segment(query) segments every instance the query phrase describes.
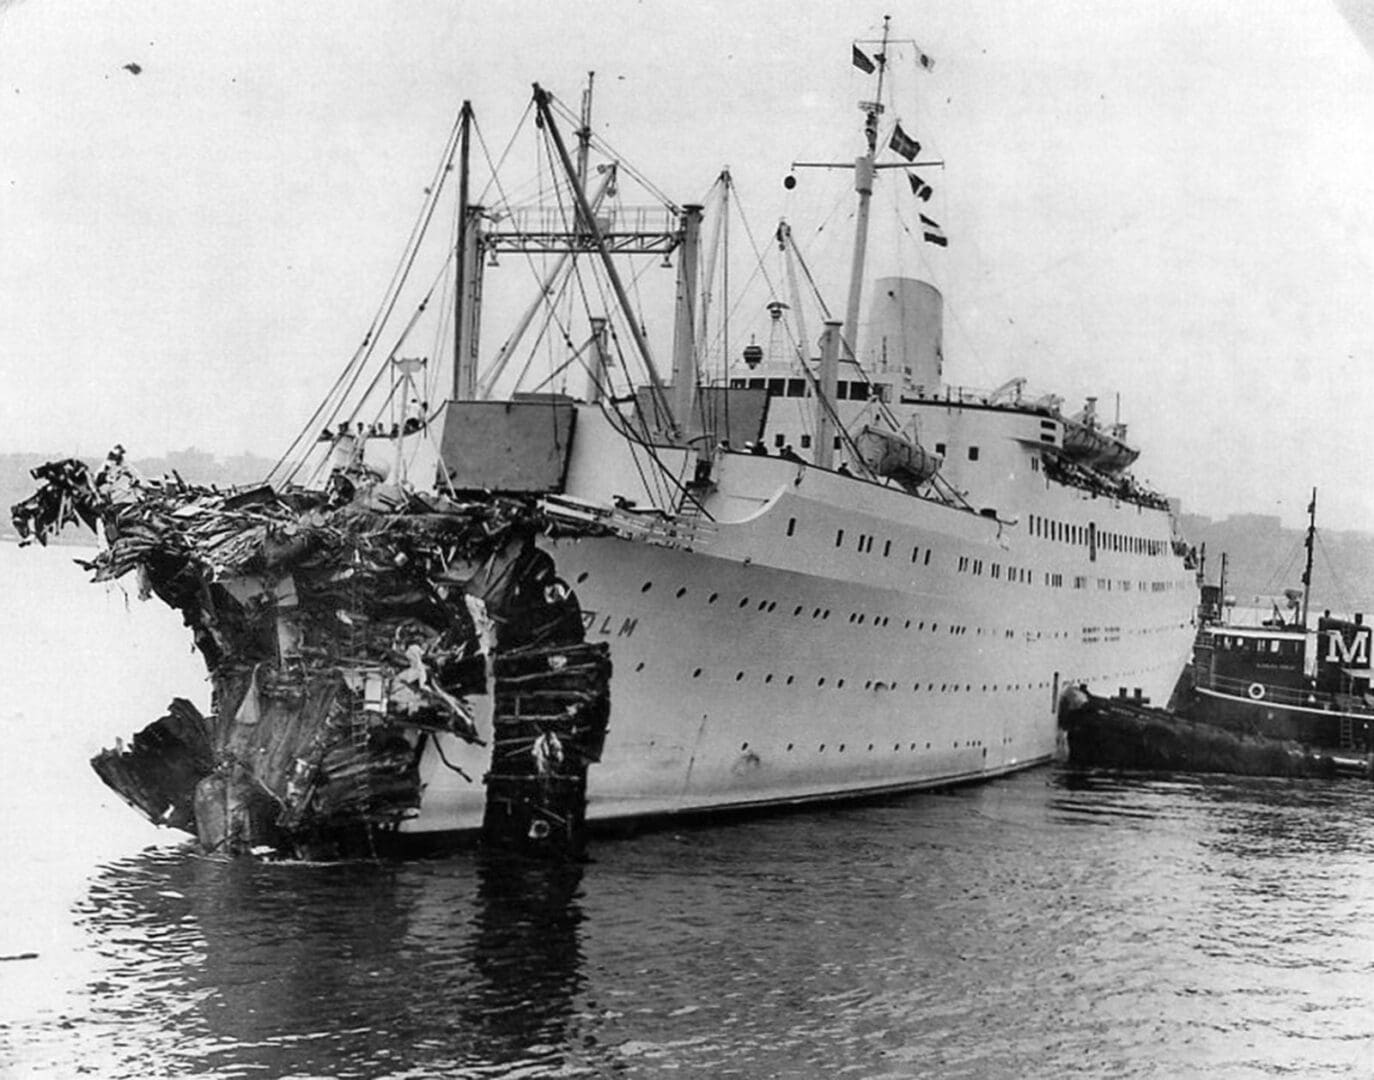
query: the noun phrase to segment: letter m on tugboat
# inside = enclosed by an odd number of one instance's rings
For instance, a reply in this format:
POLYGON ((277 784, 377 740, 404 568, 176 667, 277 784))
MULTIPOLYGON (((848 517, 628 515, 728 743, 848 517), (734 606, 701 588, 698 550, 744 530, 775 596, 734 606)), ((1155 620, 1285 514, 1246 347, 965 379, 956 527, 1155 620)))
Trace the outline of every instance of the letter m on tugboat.
POLYGON ((1326 639, 1325 663, 1336 664, 1348 669, 1362 669, 1367 671, 1370 667, 1370 626, 1342 623, 1333 627, 1324 628, 1323 632, 1326 639))

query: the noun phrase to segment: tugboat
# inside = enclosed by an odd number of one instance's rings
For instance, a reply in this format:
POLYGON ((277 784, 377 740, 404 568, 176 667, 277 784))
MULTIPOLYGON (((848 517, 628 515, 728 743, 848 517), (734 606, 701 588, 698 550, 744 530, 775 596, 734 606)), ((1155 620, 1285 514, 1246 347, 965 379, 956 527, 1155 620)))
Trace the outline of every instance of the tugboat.
POLYGON ((1309 606, 1316 527, 1316 492, 1313 488, 1305 545, 1306 559, 1301 591, 1293 597, 1298 613, 1287 618, 1276 606, 1273 615, 1258 626, 1240 626, 1234 619, 1205 622, 1200 629, 1194 651, 1194 701, 1190 711, 1194 719, 1237 731, 1292 741, 1325 751, 1364 754, 1374 748, 1374 696, 1371 691, 1370 627, 1358 613, 1351 619, 1338 618, 1327 611, 1318 617, 1315 629, 1309 629, 1309 606))

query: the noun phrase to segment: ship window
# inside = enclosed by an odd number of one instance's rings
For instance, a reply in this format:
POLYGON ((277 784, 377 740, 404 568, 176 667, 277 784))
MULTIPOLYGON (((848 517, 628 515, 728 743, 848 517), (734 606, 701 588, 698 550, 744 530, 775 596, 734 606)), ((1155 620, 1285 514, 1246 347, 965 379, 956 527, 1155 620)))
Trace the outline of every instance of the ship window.
POLYGON ((841 449, 842 443, 840 436, 836 435, 833 440, 833 449, 837 451, 841 449))
POLYGON ((885 543, 883 551, 883 556, 887 558, 890 554, 891 546, 891 541, 889 538, 885 543))
POLYGON ((848 400, 848 390, 849 384, 845 381, 838 381, 836 389, 836 396, 837 400, 848 400))
POLYGON ((811 434, 802 434, 800 438, 800 445, 802 449, 807 449, 811 447, 812 439, 811 434))
POLYGON ((931 554, 931 549, 926 549, 923 561, 923 565, 929 565, 931 554))
POLYGON ((937 442, 935 445, 935 453, 943 457, 946 453, 946 444, 942 442, 937 442))
POLYGON ((789 379, 787 383, 787 397, 801 397, 805 396, 805 379, 789 379))
POLYGON ((796 518, 792 516, 789 520, 787 528, 787 536, 792 536, 795 534, 796 518))
POLYGON ((750 378, 748 381, 748 388, 753 389, 765 389, 766 381, 762 378, 750 378))
POLYGON ((968 449, 968 460, 973 461, 977 461, 979 458, 979 448, 976 446, 970 446, 968 449))
POLYGON ((786 442, 786 437, 784 433, 775 434, 774 443, 775 448, 779 449, 783 448, 786 442))
POLYGON ((844 531, 842 528, 837 530, 837 534, 835 544, 836 548, 842 546, 844 535, 844 531))
POLYGON ((772 378, 768 380, 767 388, 770 396, 783 396, 785 392, 785 384, 786 380, 779 378, 772 378))

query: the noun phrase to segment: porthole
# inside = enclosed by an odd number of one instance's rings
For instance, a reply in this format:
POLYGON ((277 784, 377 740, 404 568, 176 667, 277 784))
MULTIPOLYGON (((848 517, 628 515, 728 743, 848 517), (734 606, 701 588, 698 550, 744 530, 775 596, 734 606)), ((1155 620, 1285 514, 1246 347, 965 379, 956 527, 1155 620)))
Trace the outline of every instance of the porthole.
POLYGON ((692 678, 699 678, 702 673, 702 669, 698 667, 693 672, 692 678))
POLYGON ((713 604, 717 601, 719 593, 712 593, 708 598, 708 604, 713 604))
POLYGON ((803 610, 803 607, 799 605, 795 608, 793 613, 793 617, 799 616, 803 610))
POLYGON ((749 744, 747 741, 741 744, 741 751, 745 751, 748 750, 749 744))
POLYGON ((575 582, 576 584, 580 584, 586 581, 588 577, 588 572, 584 571, 577 575, 575 582))
POLYGON ((911 619, 906 619, 904 625, 904 629, 909 629, 911 625, 911 619))
POLYGON ((687 590, 685 587, 681 587, 676 591, 675 596, 676 598, 680 599, 686 594, 687 590))
POLYGON ((744 672, 742 671, 737 672, 736 680, 737 682, 742 680, 744 676, 744 672))
POLYGON ((845 684, 845 679, 841 678, 837 682, 837 688, 843 688, 845 684))
POLYGON ((792 685, 795 677, 793 675, 789 675, 786 680, 786 685, 792 685))
POLYGON ((819 677, 817 683, 817 688, 825 686, 825 677, 819 677))
POLYGON ((870 743, 867 748, 870 752, 874 750, 874 744, 870 743))
POLYGON ((634 670, 637 672, 642 671, 645 665, 644 661, 639 661, 636 665, 634 670))
POLYGON ((819 752, 824 752, 826 744, 819 744, 819 752))
POLYGON ((739 602, 738 607, 742 609, 743 608, 748 605, 749 601, 747 597, 743 597, 739 602))
POLYGON ((641 593, 647 593, 652 587, 652 582, 645 582, 641 588, 641 593))
POLYGON ((788 743, 786 747, 787 751, 791 752, 794 748, 794 743, 788 743))
POLYGON ((838 748, 838 752, 843 753, 845 749, 845 744, 839 744, 838 748))
POLYGON ((768 601, 761 601, 758 605, 758 610, 762 612, 768 609, 768 601))
POLYGON ((770 673, 765 676, 764 682, 767 684, 772 682, 773 677, 772 673, 770 673))

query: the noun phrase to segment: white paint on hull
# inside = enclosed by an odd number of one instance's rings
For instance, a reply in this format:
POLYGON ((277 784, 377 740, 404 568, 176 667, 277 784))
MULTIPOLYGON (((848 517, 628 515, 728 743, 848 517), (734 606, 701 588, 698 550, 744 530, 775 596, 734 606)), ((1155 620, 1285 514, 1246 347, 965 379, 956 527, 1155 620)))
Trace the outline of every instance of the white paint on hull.
MULTIPOLYGON (((1067 682, 1084 683, 1101 695, 1125 688, 1163 704, 1183 667, 1193 639, 1194 591, 1180 557, 1088 549, 1034 536, 1026 523, 1010 524, 775 459, 756 459, 758 490, 736 522, 720 521, 705 547, 695 551, 612 537, 545 542, 583 607, 588 639, 610 641, 613 664, 611 721, 603 760, 588 771, 588 818, 596 820, 764 805, 901 789, 995 776, 1047 760, 1055 750, 1057 694, 1067 682)), ((443 755, 473 778, 471 783, 446 767, 432 747, 423 760, 424 803, 408 832, 464 830, 480 827, 489 750, 445 738, 443 755)), ((1168 541, 1166 513, 1051 491, 1042 511, 1092 519, 1100 532, 1132 526, 1168 541)))

